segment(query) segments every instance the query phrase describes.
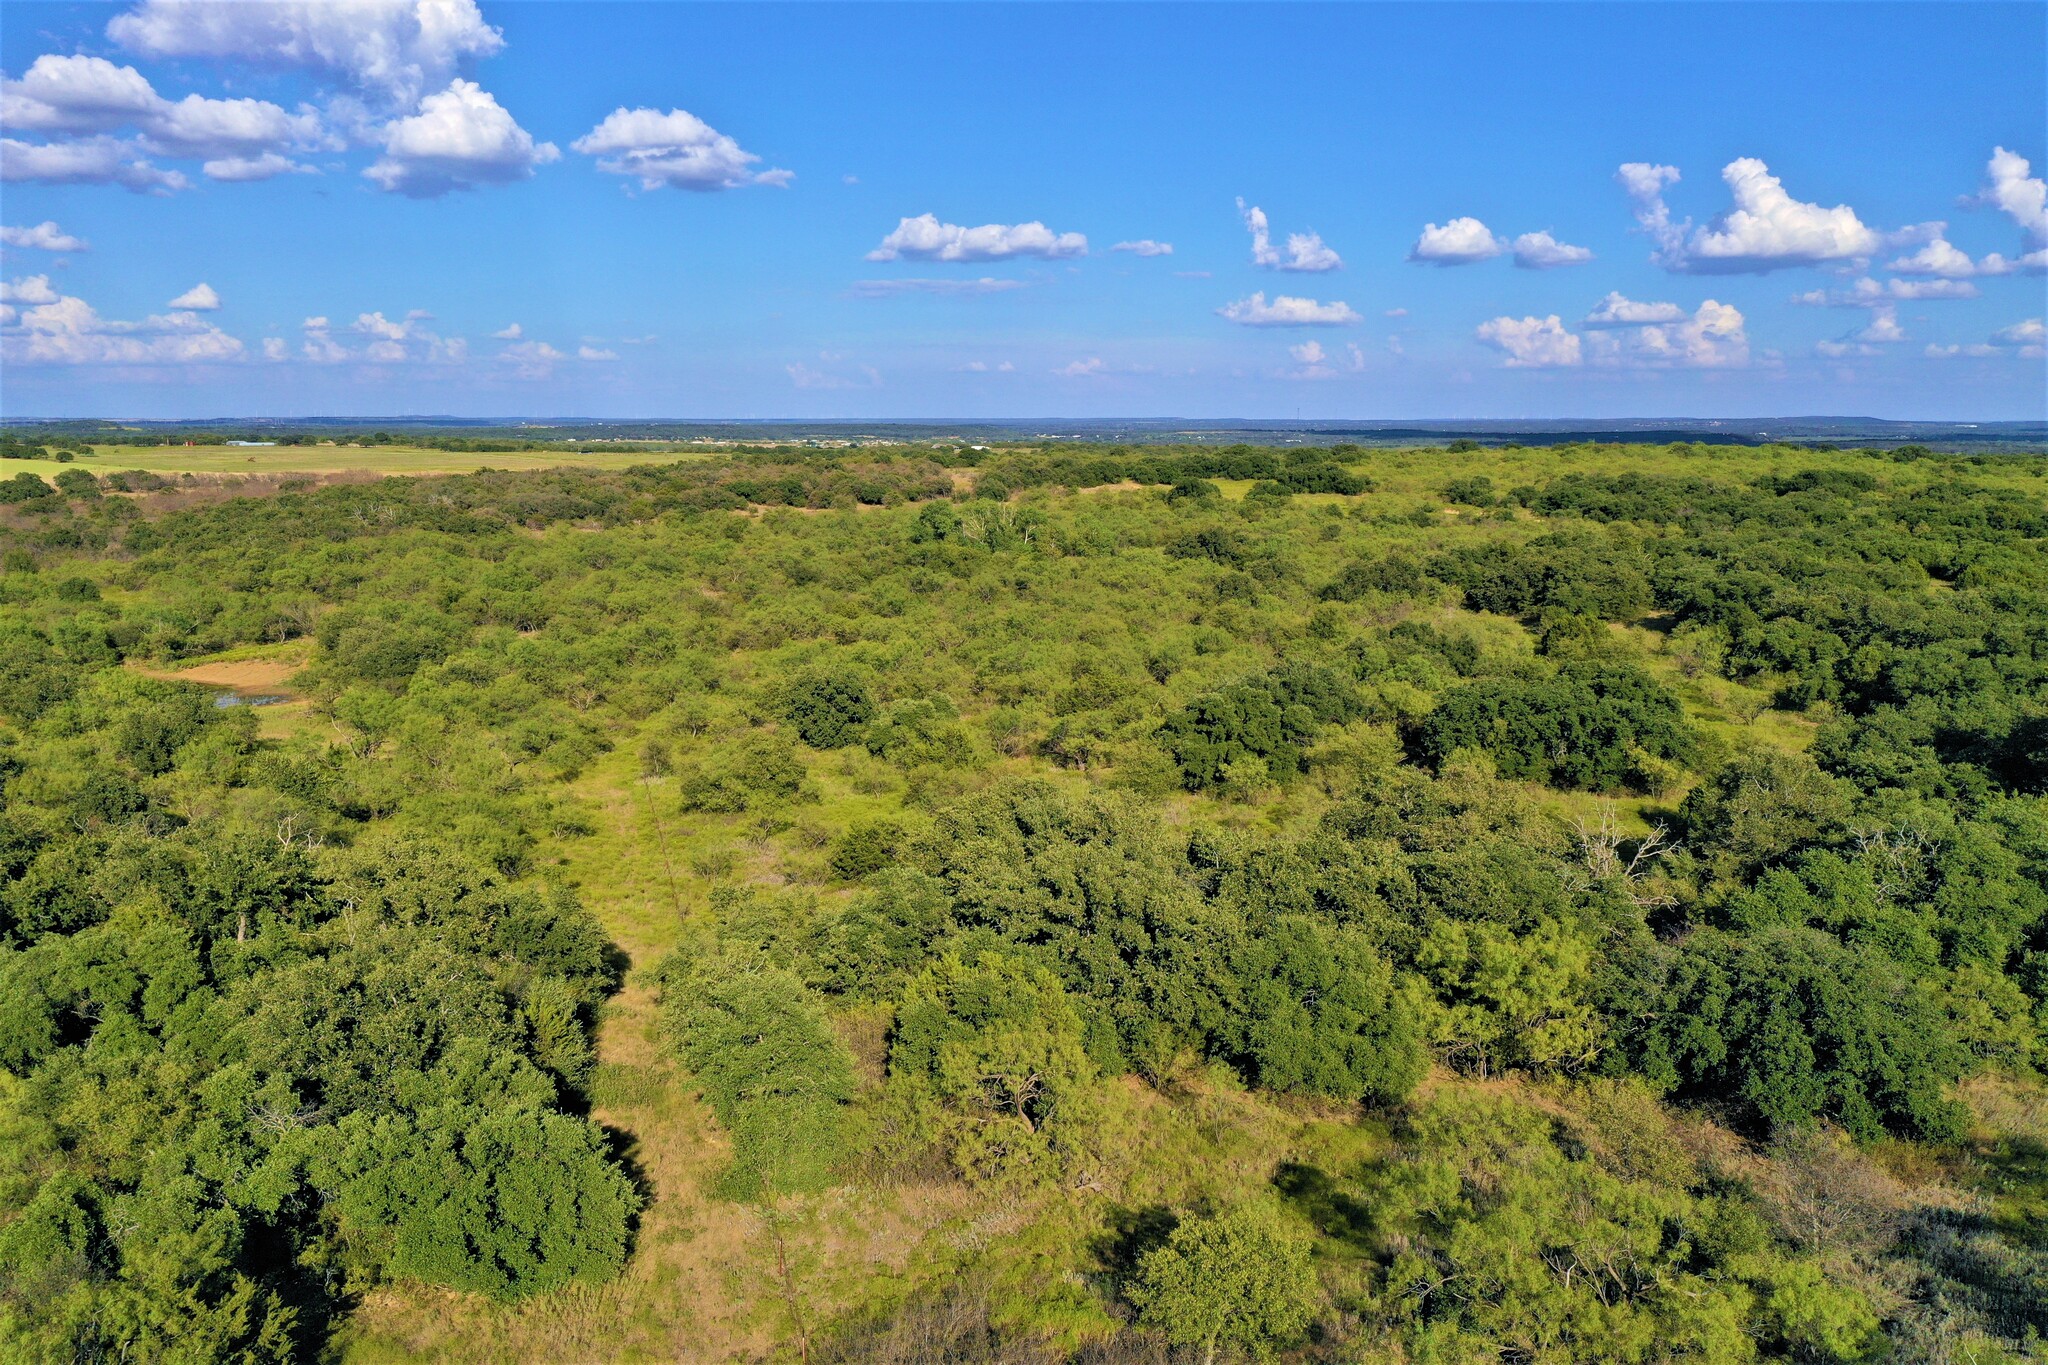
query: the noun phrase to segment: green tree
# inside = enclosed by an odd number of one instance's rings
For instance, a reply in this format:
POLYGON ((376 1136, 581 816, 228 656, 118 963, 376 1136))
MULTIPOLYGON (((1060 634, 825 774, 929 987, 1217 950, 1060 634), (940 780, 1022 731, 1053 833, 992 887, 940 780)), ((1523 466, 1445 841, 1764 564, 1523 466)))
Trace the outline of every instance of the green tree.
POLYGON ((855 1090, 851 1062, 814 993, 788 971, 716 957, 692 964, 665 965, 664 1021, 686 1064, 696 1073, 715 1111, 733 1139, 734 1159, 723 1185, 735 1198, 771 1200, 782 1195, 813 1192, 828 1185, 847 1150, 846 1106, 855 1090))
POLYGON ((814 670, 796 676, 783 687, 777 699, 778 713, 791 725, 806 744, 817 749, 835 749, 860 740, 864 728, 876 711, 866 679, 858 673, 843 671, 831 672, 814 670))
POLYGON ((1241 948, 1234 963, 1243 995, 1243 1048, 1249 1073, 1263 1086, 1353 1100, 1392 1102, 1405 1097, 1422 1075, 1427 1060, 1407 1005, 1394 991, 1391 969, 1357 930, 1330 927, 1307 916, 1284 916, 1241 948))
POLYGON ((909 982, 899 1007, 889 1053, 890 1076, 927 1091, 957 1116, 955 1157, 964 1168, 996 1175, 1024 1173, 1048 1152, 1046 1128, 1056 1121, 1063 1101, 1095 1071, 1082 1044, 1082 1023, 1054 972, 1015 956, 985 951, 969 962, 947 953, 909 982))
POLYGON ((1139 1324, 1158 1331, 1174 1344, 1201 1347, 1204 1365, 1213 1365, 1219 1345, 1240 1346, 1262 1356, 1275 1344, 1289 1344, 1304 1333, 1321 1307, 1323 1294, 1311 1260, 1310 1240, 1289 1225, 1272 1205, 1257 1201, 1214 1216, 1195 1216, 1181 1222, 1162 1244, 1143 1255, 1124 1293, 1137 1310, 1139 1324))

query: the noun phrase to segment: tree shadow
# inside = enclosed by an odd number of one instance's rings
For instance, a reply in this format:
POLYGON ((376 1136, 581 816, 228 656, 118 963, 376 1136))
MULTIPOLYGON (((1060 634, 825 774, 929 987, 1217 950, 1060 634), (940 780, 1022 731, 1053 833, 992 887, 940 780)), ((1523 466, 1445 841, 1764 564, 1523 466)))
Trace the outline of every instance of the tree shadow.
POLYGON ((1155 1205, 1141 1208, 1114 1207, 1107 1213, 1105 1230, 1089 1242, 1089 1250, 1095 1257, 1104 1275, 1113 1283, 1120 1286, 1132 1275, 1147 1254, 1165 1243, 1179 1225, 1180 1218, 1168 1207, 1155 1205))
POLYGON ((1372 1214, 1363 1203, 1341 1189, 1330 1175, 1319 1168, 1301 1163, 1287 1162, 1280 1165, 1273 1179, 1275 1189, 1324 1235, 1362 1250, 1371 1250, 1375 1245, 1372 1214))
POLYGON ((636 1242, 641 1218, 655 1200, 655 1189, 644 1165, 639 1158, 639 1137, 632 1132, 609 1124, 599 1123, 609 1157, 626 1177, 639 1198, 639 1205, 627 1221, 628 1255, 636 1242))
POLYGON ((2048 1253, 2000 1235, 2003 1230, 1991 1219, 1978 1214, 1942 1209, 1925 1211, 1901 1238, 1906 1250, 1930 1276, 1930 1287, 1940 1299, 1969 1310, 1997 1334, 2016 1340, 2048 1333, 2048 1253))

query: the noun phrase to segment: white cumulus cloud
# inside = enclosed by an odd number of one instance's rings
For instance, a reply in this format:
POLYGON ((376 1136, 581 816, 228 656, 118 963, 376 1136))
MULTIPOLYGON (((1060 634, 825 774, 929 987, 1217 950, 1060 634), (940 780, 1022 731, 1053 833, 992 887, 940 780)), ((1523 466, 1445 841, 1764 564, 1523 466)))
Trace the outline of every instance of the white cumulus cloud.
POLYGON ((761 158, 742 149, 736 141, 683 109, 672 109, 665 114, 653 108, 627 109, 621 106, 585 135, 571 143, 572 150, 597 158, 597 168, 607 173, 637 178, 644 190, 668 187, 705 192, 755 185, 788 185, 794 173, 782 169, 753 170, 761 158))
POLYGON ((1899 274, 1959 279, 1975 276, 1999 276, 2017 274, 2037 274, 2048 272, 2048 247, 2037 248, 2012 259, 1993 251, 1974 261, 1968 255, 1948 242, 1943 234, 1946 224, 1937 224, 1935 234, 1921 245, 1917 251, 1892 261, 1887 268, 1899 274))
POLYGON ((1939 345, 1930 344, 1923 352, 1930 358, 1950 358, 1961 356, 1980 358, 2011 356, 2029 360, 2037 360, 2048 356, 2048 328, 2040 318, 2032 318, 1995 331, 1987 343, 1939 345))
POLYGON ((1514 263, 1519 267, 1531 269, 1549 269, 1586 263, 1594 259, 1594 253, 1590 249, 1557 241, 1548 230, 1520 234, 1513 240, 1514 263))
POLYGON ((504 328, 492 333, 493 339, 515 341, 523 338, 523 329, 521 324, 514 322, 504 328))
POLYGON ((0 282, 0 302, 24 305, 55 304, 60 298, 45 275, 34 275, 6 282, 0 282))
POLYGON ((62 184, 115 184, 139 193, 164 194, 188 188, 191 182, 181 173, 157 167, 149 160, 147 150, 133 140, 101 135, 40 144, 0 137, 0 182, 33 181, 62 184))
POLYGON ((1407 257, 1412 262, 1443 266, 1468 264, 1498 256, 1508 246, 1505 241, 1497 237, 1478 219, 1467 216, 1452 219, 1443 225, 1428 223, 1407 257))
POLYGON ((338 79, 395 107, 410 107, 427 91, 443 88, 467 61, 496 54, 504 45, 501 33, 485 23, 473 0, 267 0, 263 3, 221 3, 217 0, 144 0, 131 11, 116 17, 107 24, 108 36, 127 50, 151 57, 229 59, 276 68, 298 68, 338 79))
POLYGON ((579 346, 578 359, 588 362, 605 362, 618 360, 618 356, 616 352, 587 345, 579 346))
POLYGON ((0 245, 18 249, 35 249, 56 252, 81 252, 89 249, 89 242, 64 232, 53 219, 41 223, 30 227, 0 227, 0 245))
POLYGON ((1240 325, 1255 326, 1328 326, 1353 324, 1361 320, 1360 315, 1343 301, 1322 302, 1312 299, 1278 294, 1269 303, 1263 291, 1258 291, 1243 299, 1232 302, 1216 310, 1220 316, 1240 325))
POLYGON ((1829 207, 1795 200, 1762 160, 1742 157, 1728 164, 1722 172, 1735 206, 1715 222, 1699 228, 1673 222, 1662 197, 1663 187, 1679 178, 1675 168, 1628 162, 1616 175, 1636 204, 1638 222, 1658 245, 1652 260, 1677 273, 1762 273, 1781 268, 1820 265, 1869 257, 1880 249, 1886 239, 1863 223, 1848 205, 1829 207))
POLYGON ((1038 221, 1012 225, 990 224, 971 228, 941 222, 935 215, 928 213, 914 217, 905 217, 866 258, 871 261, 918 260, 953 262, 978 262, 1021 256, 1055 259, 1086 256, 1087 238, 1078 232, 1055 233, 1038 221))
POLYGON ((242 183, 266 180, 287 173, 317 173, 313 167, 297 163, 279 153, 267 152, 255 157, 240 156, 211 159, 203 162, 202 171, 210 180, 231 183, 242 183))
POLYGON ((1592 328, 1622 327, 1681 321, 1687 316, 1682 308, 1671 302, 1643 302, 1630 300, 1617 291, 1611 291, 1583 321, 1582 325, 1592 328))
POLYGON ((1888 343, 1906 340, 1907 336, 1899 323, 1895 307, 1887 305, 1875 308, 1868 323, 1851 335, 1854 340, 1866 343, 1888 343))
POLYGON ((1730 368, 1748 365, 1750 355, 1744 317, 1734 306, 1707 299, 1689 316, 1631 327, 1607 327, 1593 333, 1587 342, 1595 365, 1637 368, 1730 368))
POLYGON ((551 143, 535 141, 490 94, 473 82, 457 79, 445 90, 421 100, 418 114, 392 121, 383 129, 384 155, 362 174, 385 190, 417 198, 434 197, 452 190, 506 184, 531 177, 538 166, 559 159, 559 150, 551 143))
POLYGON ((1141 257, 1169 256, 1173 254, 1173 247, 1171 243, 1160 242, 1149 238, 1118 242, 1112 247, 1112 251, 1132 253, 1141 257))
POLYGON ((1474 332, 1477 340, 1502 352, 1506 357, 1504 365, 1511 368, 1547 368, 1574 367, 1582 364, 1581 338, 1564 328, 1558 315, 1552 314, 1545 318, 1501 316, 1481 324, 1474 332))
POLYGON ((1316 232, 1289 234, 1284 249, 1273 247, 1268 217, 1259 206, 1247 206, 1241 197, 1236 203, 1252 241, 1252 257, 1254 264, 1267 268, 1293 272, 1318 273, 1340 269, 1343 263, 1337 252, 1327 246, 1316 232))
POLYGON ((1987 165, 1987 181, 1978 201, 2006 213, 2022 230, 2033 245, 2048 245, 2048 181, 2030 174, 2031 167, 2027 159, 2000 146, 1995 149, 1987 165))
POLYGON ((0 297, 27 302, 30 294, 40 301, 13 311, 0 328, 0 362, 19 365, 80 365, 103 364, 158 365, 233 361, 243 356, 243 343, 186 309, 134 322, 104 319, 80 297, 56 294, 40 276, 7 286, 0 297))
POLYGON ((1791 301, 1798 304, 1839 307, 1890 308, 1900 301, 1967 299, 1980 296, 1978 287, 1966 280, 1939 278, 1910 280, 1892 279, 1881 282, 1868 276, 1857 279, 1848 289, 1806 291, 1794 296, 1791 301))
POLYGON ((208 283, 202 282, 169 302, 168 306, 173 309, 193 311, 213 311, 220 309, 221 303, 218 293, 208 283))
POLYGON ((168 188, 131 169, 127 180, 117 172, 150 156, 205 158, 213 178, 250 180, 300 168, 281 154, 295 148, 334 150, 341 145, 308 107, 292 113, 273 103, 249 98, 213 99, 191 94, 175 102, 160 95, 138 71, 95 56, 39 56, 20 80, 0 80, 0 127, 58 138, 41 146, 47 154, 74 147, 81 153, 67 161, 49 155, 39 159, 54 172, 16 177, 130 183, 130 188, 168 188), (122 129, 135 130, 128 158, 112 160, 97 176, 86 171, 94 153, 104 159, 111 150, 106 135, 122 129))
POLYGON ((1318 341, 1311 340, 1288 348, 1290 354, 1296 361, 1306 365, 1321 364, 1326 358, 1326 353, 1318 341))

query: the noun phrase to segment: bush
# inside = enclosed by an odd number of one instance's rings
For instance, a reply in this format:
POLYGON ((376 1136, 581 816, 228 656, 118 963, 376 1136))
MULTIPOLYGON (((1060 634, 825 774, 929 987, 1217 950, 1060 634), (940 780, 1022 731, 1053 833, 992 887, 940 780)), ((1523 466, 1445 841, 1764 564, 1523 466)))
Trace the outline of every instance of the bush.
POLYGON ((847 1148, 846 1106, 855 1092, 851 1059, 833 1031, 815 994, 790 972, 718 959, 696 964, 665 965, 664 1021, 686 1064, 694 1071, 733 1144, 733 1161, 722 1185, 735 1198, 756 1199, 816 1191, 828 1185, 847 1148))
POLYGON ((1276 1209, 1256 1202, 1213 1216, 1192 1217, 1180 1222, 1162 1244, 1144 1254, 1124 1294, 1138 1311, 1138 1323, 1161 1333, 1172 1344, 1201 1347, 1204 1361, 1213 1363, 1219 1344, 1237 1345, 1262 1354, 1274 1343, 1290 1343, 1304 1334, 1323 1300, 1307 1237, 1285 1223, 1276 1209))
POLYGON ((731 813, 751 810, 768 805, 814 799, 817 794, 793 745, 785 738, 759 732, 742 741, 736 748, 718 752, 680 773, 679 792, 684 810, 731 813))
POLYGON ((1473 748, 1491 755, 1502 778, 1537 781, 1561 788, 1607 791, 1667 783, 1668 773, 1644 773, 1636 753, 1685 764, 1696 756, 1697 744, 1678 701, 1647 675, 1629 667, 1570 664, 1549 680, 1486 679, 1455 689, 1426 717, 1417 741, 1421 757, 1439 769, 1457 749, 1473 748))
POLYGON ((835 749, 861 740, 863 728, 874 714, 874 703, 865 678, 859 673, 809 671, 789 681, 777 699, 777 709, 782 718, 793 726, 806 745, 820 749, 835 749))

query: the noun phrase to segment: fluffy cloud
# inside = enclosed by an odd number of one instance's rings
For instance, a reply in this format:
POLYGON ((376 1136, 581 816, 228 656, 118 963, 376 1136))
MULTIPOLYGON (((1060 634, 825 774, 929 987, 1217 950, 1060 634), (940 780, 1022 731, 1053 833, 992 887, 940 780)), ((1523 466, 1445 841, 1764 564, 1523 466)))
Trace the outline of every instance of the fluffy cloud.
POLYGON ((759 184, 783 186, 793 178, 793 173, 779 169, 756 171, 751 168, 762 158, 743 150, 736 141, 683 109, 671 109, 666 115, 652 108, 627 109, 621 106, 590 132, 571 144, 574 151, 595 157, 600 171, 637 178, 644 190, 667 187, 706 192, 759 184))
POLYGON ((357 321, 350 329, 358 333, 396 342, 405 340, 412 335, 413 326, 410 321, 396 322, 386 319, 380 311, 359 314, 357 321))
MULTIPOLYGON (((1311 341, 1288 347, 1288 353, 1299 367, 1285 372, 1279 377, 1301 381, 1319 381, 1337 378, 1339 373, 1331 362, 1333 357, 1318 342, 1311 341)), ((1350 368, 1362 368, 1362 354, 1355 345, 1349 348, 1355 363, 1350 368)))
POLYGON ((1892 261, 1888 268, 1899 274, 1959 279, 1975 276, 1997 276, 2015 274, 2038 274, 2048 270, 2048 248, 2039 248, 2011 260, 1994 251, 1975 261, 1944 238, 1945 224, 1934 224, 1935 232, 1917 251, 1892 261))
POLYGON ((2035 246, 2048 245, 2048 181, 2030 175, 2030 161, 2001 147, 1996 148, 1987 165, 1987 182, 1979 197, 1979 202, 1998 209, 2012 218, 2035 246))
POLYGON ((1542 319, 1533 317, 1515 318, 1502 316, 1481 324, 1475 331, 1476 339, 1506 354, 1505 366, 1512 368, 1574 367, 1582 363, 1581 339, 1564 328, 1559 317, 1554 314, 1542 319))
POLYGON ((383 131, 385 155, 362 173, 385 190, 416 198, 435 197, 451 190, 514 182, 531 177, 537 166, 559 159, 559 150, 551 143, 537 143, 492 96, 475 83, 457 79, 444 91, 421 100, 418 114, 390 122, 383 131))
POLYGON ((1089 357, 1084 359, 1078 359, 1052 372, 1060 377, 1075 378, 1104 374, 1108 368, 1100 357, 1089 357))
POLYGON ((618 354, 610 350, 597 348, 586 344, 579 347, 578 358, 583 361, 590 362, 606 362, 618 360, 618 354))
POLYGON ((64 184, 116 184, 139 193, 165 194, 190 187, 190 181, 179 172, 160 169, 148 160, 146 150, 133 141, 107 136, 38 144, 0 137, 0 182, 35 181, 64 184))
POLYGON ((1735 307, 1706 299, 1690 317, 1673 304, 1636 302, 1611 292, 1585 320, 1590 333, 1584 338, 1565 329, 1559 317, 1499 317, 1480 326, 1476 339, 1503 352, 1510 368, 1561 368, 1587 364, 1625 368, 1725 368, 1746 365, 1750 357, 1743 316, 1735 307))
POLYGON ((282 361, 288 358, 288 343, 281 337, 267 337, 262 340, 262 352, 266 361, 282 361))
POLYGON ((132 12, 115 17, 107 26, 108 36, 128 50, 158 58, 234 59, 272 67, 295 67, 334 77, 395 107, 411 107, 427 91, 442 88, 465 62, 497 53, 504 46, 501 33, 484 22, 473 0, 269 0, 265 3, 222 4, 214 0, 143 0, 132 12))
POLYGON ((40 305, 57 303, 59 296, 44 275, 36 275, 6 282, 0 282, 0 302, 24 305, 40 305))
POLYGON ((307 360, 317 364, 339 363, 353 358, 351 353, 334 341, 329 330, 329 319, 323 315, 306 318, 302 326, 304 337, 300 351, 307 360))
POLYGON ((1744 317, 1735 307, 1708 299, 1691 316, 1632 327, 1608 327, 1593 334, 1588 343, 1594 365, 1640 368, 1732 368, 1746 365, 1750 359, 1744 317))
POLYGON ((0 245, 18 249, 36 249, 55 252, 81 252, 89 249, 89 243, 82 239, 63 232, 55 221, 48 220, 31 227, 0 227, 0 245))
POLYGON ((140 73, 98 57, 45 55, 38 57, 20 80, 0 80, 0 124, 11 130, 55 134, 103 132, 150 120, 166 103, 140 73))
POLYGON ((922 278, 859 280, 851 284, 850 293, 856 298, 881 298, 913 293, 922 293, 952 296, 969 296, 1011 291, 1025 287, 1023 281, 983 277, 972 280, 922 278))
POLYGON ((1160 242, 1152 239, 1140 239, 1136 240, 1119 242, 1112 247, 1112 251, 1132 253, 1141 257, 1169 256, 1174 253, 1172 244, 1160 242))
POLYGON ((491 334, 493 339, 515 341, 523 338, 523 329, 520 323, 515 322, 502 329, 491 334))
POLYGON ((1087 242, 1083 233, 1054 233, 1038 220, 1012 226, 991 224, 970 228, 941 222, 929 212, 914 218, 907 217, 865 258, 871 261, 892 261, 902 259, 954 262, 976 262, 1023 256, 1056 259, 1087 255, 1087 242))
POLYGON ((1943 235, 1937 234, 1922 245, 1918 251, 1892 261, 1887 268, 1900 274, 1963 278, 1977 273, 1977 266, 1968 255, 1948 242, 1943 235))
POLYGON ((1882 354, 1882 345, 1906 340, 1907 336, 1898 322, 1895 307, 1883 305, 1876 308, 1868 322, 1839 339, 1820 341, 1815 348, 1817 353, 1829 357, 1882 354))
POLYGON ((1311 299, 1278 294, 1269 304, 1263 290, 1217 309, 1217 313, 1232 322, 1249 326, 1328 326, 1353 324, 1361 320, 1361 316, 1341 300, 1324 303, 1311 299))
POLYGON ((1592 250, 1558 241, 1548 230, 1522 233, 1511 241, 1490 231, 1479 219, 1467 216, 1454 218, 1442 225, 1427 223, 1407 258, 1410 262, 1440 266, 1466 265, 1490 259, 1512 249, 1515 264, 1521 268, 1543 270, 1586 263, 1595 258, 1592 250))
POLYGON ((246 157, 240 156, 211 159, 203 162, 202 171, 210 180, 231 183, 242 183, 266 180, 285 173, 316 173, 312 167, 293 162, 289 158, 274 152, 267 152, 258 156, 246 157))
POLYGON ((2048 326, 2037 317, 2000 329, 1992 334, 1989 343, 1969 345, 1928 345, 1924 353, 1931 358, 1946 358, 1958 356, 1983 357, 2010 355, 2032 360, 2048 357, 2048 326))
POLYGON ((1641 302, 1630 300, 1616 290, 1609 293, 1583 321, 1583 325, 1590 328, 1624 327, 1682 321, 1686 316, 1684 310, 1675 304, 1667 302, 1641 302))
POLYGON ((1531 269, 1549 269, 1586 263, 1594 259, 1594 253, 1589 249, 1556 241, 1548 230, 1521 234, 1513 240, 1514 263, 1519 267, 1531 269))
POLYGON ((220 309, 221 303, 218 293, 207 283, 202 282, 169 302, 168 306, 175 310, 198 311, 213 311, 220 309))
POLYGON ((440 365, 461 364, 468 360, 468 344, 462 337, 445 338, 419 325, 433 316, 422 310, 410 310, 401 321, 389 319, 380 311, 360 313, 345 331, 368 339, 355 351, 336 339, 328 316, 307 317, 301 327, 305 334, 300 353, 309 361, 321 364, 360 362, 379 364, 415 363, 440 365))
POLYGON ((0 298, 34 305, 13 310, 0 327, 0 359, 10 364, 45 364, 68 365, 105 364, 149 365, 231 361, 243 355, 243 344, 187 309, 134 322, 104 319, 81 298, 56 294, 42 276, 8 284, 0 298))
POLYGON ((1674 223, 1662 198, 1662 187, 1679 179, 1676 168, 1639 163, 1624 164, 1615 176, 1636 203, 1638 222, 1658 245, 1652 259, 1665 268, 1680 273, 1762 273, 1781 268, 1817 265, 1869 257, 1882 246, 1884 238, 1864 224, 1846 204, 1830 208, 1794 200, 1761 159, 1741 158, 1727 164, 1722 173, 1734 200, 1734 209, 1710 225, 1689 230, 1690 224, 1674 223))
POLYGON ((1914 280, 1893 279, 1881 282, 1869 277, 1858 278, 1847 290, 1810 290, 1794 296, 1791 301, 1798 304, 1839 307, 1892 308, 1898 301, 1911 301, 1974 298, 1980 296, 1977 287, 1969 281, 1945 278, 1914 280))
MULTIPOLYGON (((274 104, 249 98, 211 99, 193 94, 175 102, 162 97, 140 73, 98 57, 45 55, 36 59, 22 79, 0 81, 0 123, 10 130, 81 139, 46 144, 46 152, 73 146, 104 155, 109 145, 104 135, 129 127, 136 131, 129 162, 149 155, 204 158, 218 165, 218 179, 257 179, 299 168, 281 154, 287 148, 335 149, 339 146, 309 108, 293 114, 274 104)), ((94 177, 80 175, 75 164, 64 178, 127 182, 112 170, 94 177)))
POLYGON ((1342 265, 1341 257, 1314 232, 1289 234, 1284 251, 1273 246, 1267 217, 1259 206, 1248 206, 1240 197, 1237 204, 1251 238, 1253 263, 1262 267, 1294 272, 1317 273, 1339 269, 1342 265))
POLYGON ((1481 221, 1471 217, 1458 217, 1440 226, 1428 223, 1407 257, 1412 262, 1444 266, 1468 264, 1498 256, 1509 244, 1495 236, 1481 221))

